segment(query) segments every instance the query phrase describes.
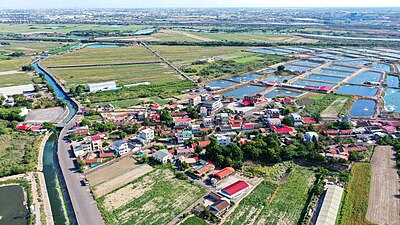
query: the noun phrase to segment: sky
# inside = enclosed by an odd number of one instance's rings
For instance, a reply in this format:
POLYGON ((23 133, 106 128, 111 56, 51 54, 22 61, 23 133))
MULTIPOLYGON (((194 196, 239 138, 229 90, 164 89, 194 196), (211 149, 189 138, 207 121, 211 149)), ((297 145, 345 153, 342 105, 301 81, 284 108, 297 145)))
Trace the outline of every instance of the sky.
POLYGON ((344 0, 281 0, 278 1, 274 0, 0 0, 0 8, 38 9, 39 8, 150 8, 154 7, 158 8, 165 7, 400 7, 400 0, 344 0))

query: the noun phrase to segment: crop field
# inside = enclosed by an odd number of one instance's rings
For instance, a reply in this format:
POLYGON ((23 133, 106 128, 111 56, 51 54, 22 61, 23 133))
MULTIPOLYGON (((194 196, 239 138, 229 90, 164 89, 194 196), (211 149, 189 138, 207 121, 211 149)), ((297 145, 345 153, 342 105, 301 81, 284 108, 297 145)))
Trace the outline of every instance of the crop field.
POLYGON ((241 56, 252 55, 249 53, 242 51, 246 49, 245 47, 232 47, 228 46, 220 47, 215 47, 193 46, 171 46, 155 45, 150 47, 154 49, 164 57, 170 61, 177 65, 182 65, 189 64, 195 61, 200 60, 207 59, 211 57, 218 57, 223 59, 240 57, 241 56))
POLYGON ((24 65, 30 64, 32 61, 33 60, 27 57, 19 57, 21 58, 16 58, 8 60, 0 60, 0 72, 12 71, 21 70, 21 67, 24 65))
POLYGON ((30 74, 29 73, 19 72, 0 72, 0 88, 5 87, 20 85, 28 84, 32 83, 32 78, 30 74))
POLYGON ((172 171, 168 169, 156 169, 121 188, 98 199, 97 201, 107 224, 161 224, 166 224, 172 220, 183 211, 191 204, 203 196, 207 191, 201 187, 184 180, 176 179, 172 171))
POLYGON ((154 167, 152 167, 147 164, 142 164, 138 165, 134 159, 130 157, 125 157, 117 161, 99 168, 92 172, 91 172, 85 176, 89 181, 91 185, 94 189, 93 191, 97 197, 100 197, 115 190, 120 187, 121 187, 147 173, 152 171, 154 167))
POLYGON ((63 24, 61 25, 49 24, 0 24, 0 33, 20 33, 24 34, 45 33, 60 33, 64 34, 68 33, 72 31, 81 30, 112 30, 131 31, 135 31, 144 28, 144 26, 133 25, 129 26, 117 26, 105 25, 83 24, 63 24))
POLYGON ((339 113, 343 108, 346 104, 347 101, 349 101, 349 97, 348 97, 342 96, 344 97, 340 97, 333 102, 332 102, 330 106, 324 110, 321 114, 321 117, 337 117, 339 113))
POLYGON ((208 225, 208 223, 201 219, 195 216, 193 216, 186 219, 186 220, 181 223, 181 225, 208 225))
POLYGON ((177 73, 165 64, 159 63, 155 64, 130 65, 116 66, 83 67, 77 68, 60 68, 48 69, 59 78, 62 83, 68 87, 80 84, 94 83, 108 81, 116 81, 120 85, 134 84, 144 82, 157 83, 161 83, 174 81, 178 81, 182 79, 177 73))
POLYGON ((366 216, 368 208, 369 195, 370 191, 371 173, 371 164, 367 163, 355 163, 351 170, 352 175, 345 192, 344 198, 342 200, 342 207, 339 214, 339 221, 335 224, 342 225, 370 225, 374 224, 366 220, 366 216))
POLYGON ((131 46, 127 47, 103 48, 86 48, 80 49, 60 55, 52 56, 42 62, 42 66, 61 66, 68 65, 91 64, 117 63, 126 62, 148 62, 161 61, 156 56, 144 47, 140 46, 131 46))
POLYGON ((302 167, 294 167, 285 183, 279 186, 266 181, 257 186, 255 190, 239 204, 238 208, 228 217, 224 224, 240 225, 241 224, 280 224, 282 225, 297 224, 300 219, 302 211, 307 201, 308 196, 308 192, 313 185, 315 180, 315 173, 309 169, 302 167))
POLYGON ((40 53, 44 51, 52 50, 53 49, 64 46, 67 43, 57 42, 42 42, 36 41, 38 42, 28 41, 4 41, 6 42, 10 44, 11 45, 0 45, 0 51, 4 51, 9 53, 16 52, 22 52, 26 54, 31 54, 40 53))

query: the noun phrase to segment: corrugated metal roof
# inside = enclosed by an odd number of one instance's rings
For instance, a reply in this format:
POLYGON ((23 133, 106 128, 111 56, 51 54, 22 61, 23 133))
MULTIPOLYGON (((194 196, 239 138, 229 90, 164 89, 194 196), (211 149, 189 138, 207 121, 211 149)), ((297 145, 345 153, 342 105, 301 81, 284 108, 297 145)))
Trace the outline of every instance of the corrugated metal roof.
POLYGON ((340 187, 335 185, 328 185, 327 187, 327 191, 320 211, 317 220, 316 225, 335 225, 336 218, 338 213, 343 192, 343 188, 340 187))

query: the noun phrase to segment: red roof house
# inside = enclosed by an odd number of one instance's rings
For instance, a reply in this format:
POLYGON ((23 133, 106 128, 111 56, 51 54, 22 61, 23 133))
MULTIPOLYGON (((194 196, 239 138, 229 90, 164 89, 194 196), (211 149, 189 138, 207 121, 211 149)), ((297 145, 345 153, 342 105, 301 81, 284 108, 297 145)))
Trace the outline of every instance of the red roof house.
POLYGON ((240 180, 224 188, 220 191, 221 194, 229 198, 231 198, 235 197, 239 195, 250 187, 245 181, 240 180))
POLYGON ((17 125, 16 128, 18 130, 22 130, 27 131, 31 128, 27 125, 26 124, 22 125, 17 125))
POLYGON ((285 127, 281 127, 271 126, 270 129, 276 133, 288 133, 293 132, 293 128, 289 127, 286 125, 283 126, 285 127))
POLYGON ((227 177, 235 171, 234 168, 230 167, 227 167, 215 173, 214 176, 218 178, 220 180, 221 180, 227 177))

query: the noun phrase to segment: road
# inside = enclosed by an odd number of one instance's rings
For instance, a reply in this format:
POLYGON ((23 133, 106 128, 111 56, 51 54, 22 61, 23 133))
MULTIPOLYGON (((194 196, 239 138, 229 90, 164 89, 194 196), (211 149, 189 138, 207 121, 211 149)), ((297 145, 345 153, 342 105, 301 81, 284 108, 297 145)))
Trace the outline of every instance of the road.
POLYGON ((83 175, 78 170, 76 166, 76 159, 70 151, 70 144, 66 141, 62 139, 66 134, 69 128, 75 124, 75 116, 68 124, 66 128, 62 130, 58 143, 58 157, 60 165, 70 197, 74 210, 77 221, 79 225, 100 225, 105 223, 99 210, 97 204, 92 195, 88 186, 82 186, 81 181, 83 179, 83 175))

